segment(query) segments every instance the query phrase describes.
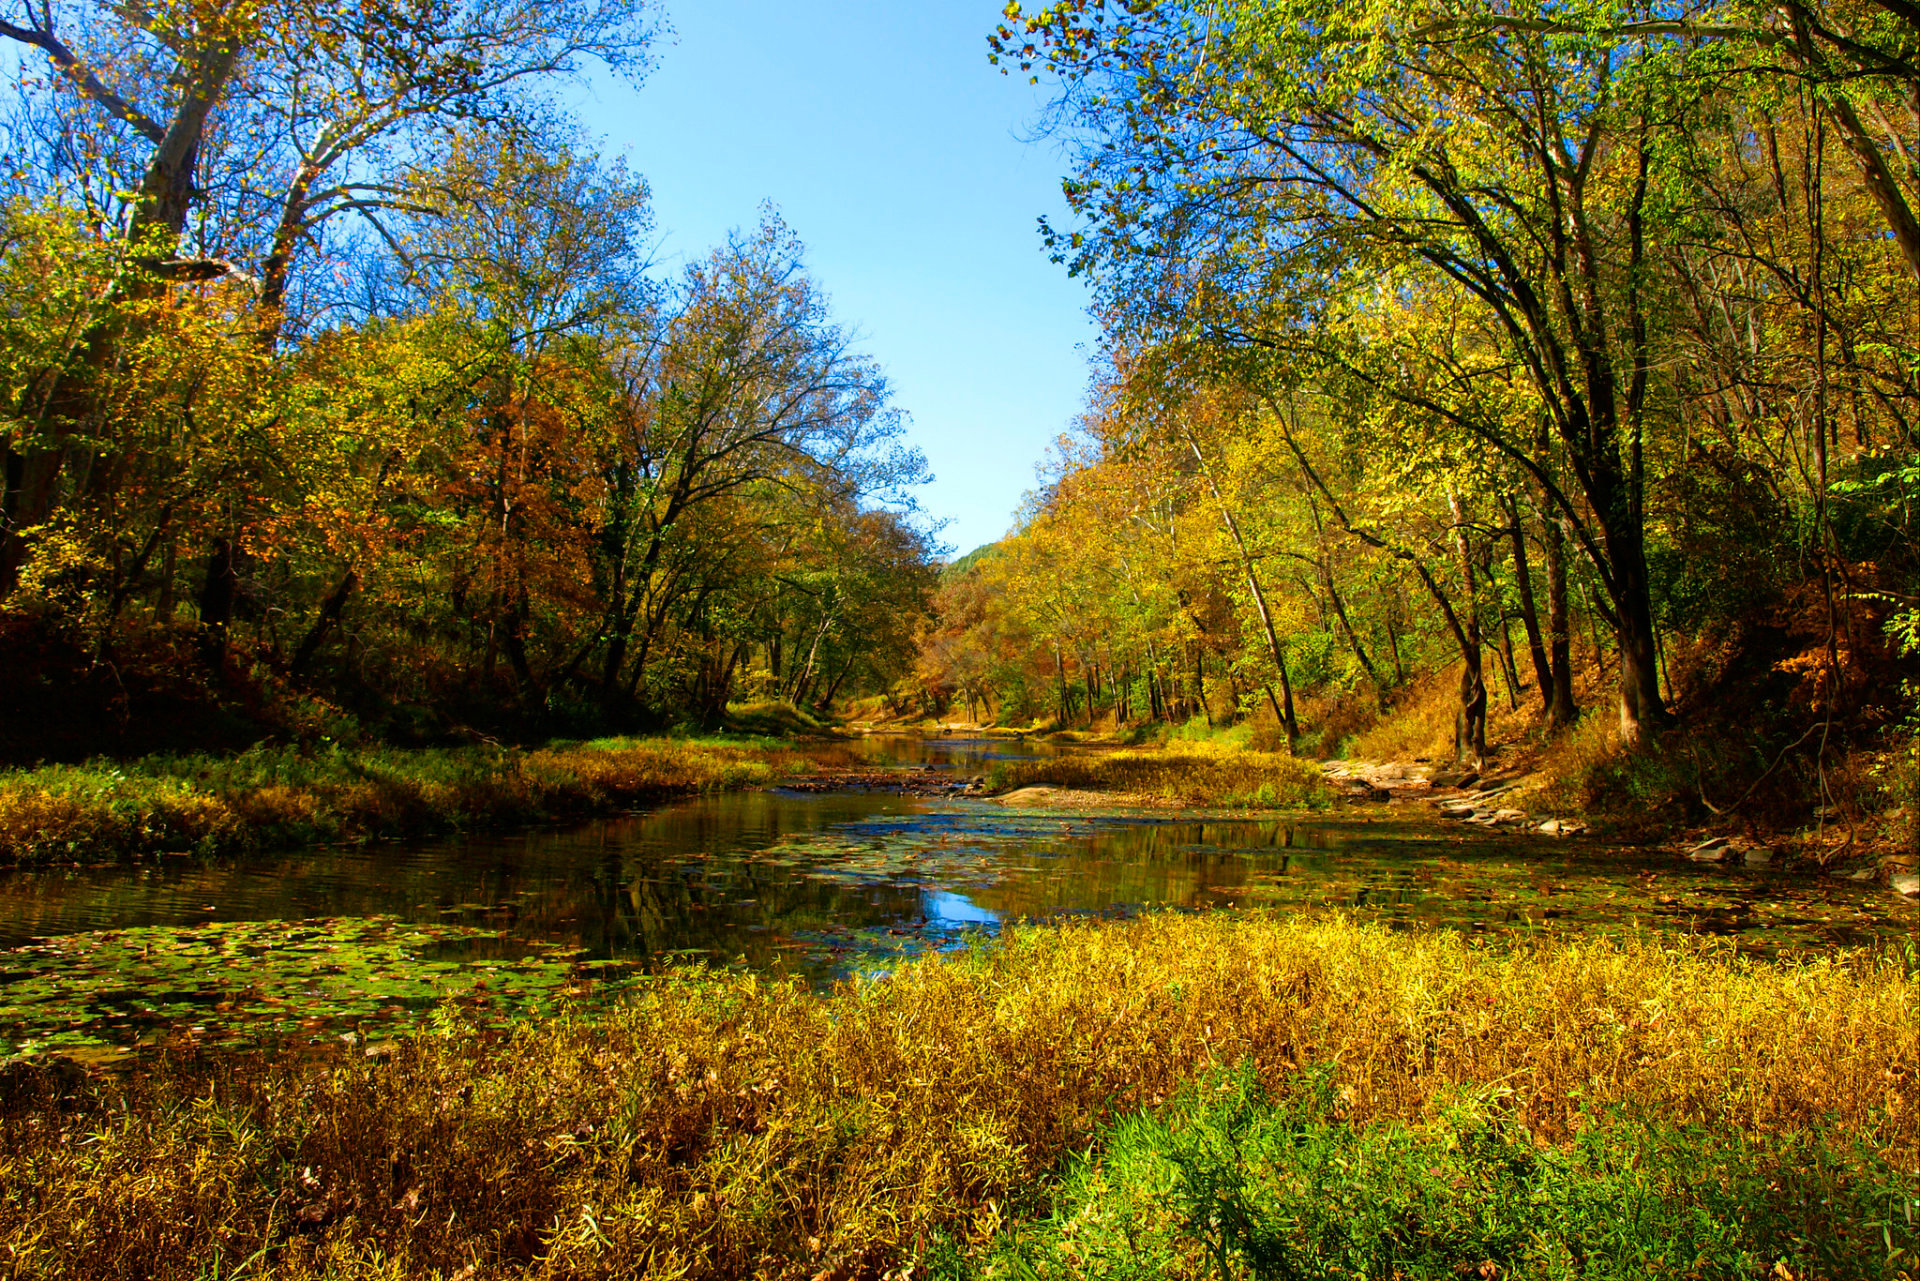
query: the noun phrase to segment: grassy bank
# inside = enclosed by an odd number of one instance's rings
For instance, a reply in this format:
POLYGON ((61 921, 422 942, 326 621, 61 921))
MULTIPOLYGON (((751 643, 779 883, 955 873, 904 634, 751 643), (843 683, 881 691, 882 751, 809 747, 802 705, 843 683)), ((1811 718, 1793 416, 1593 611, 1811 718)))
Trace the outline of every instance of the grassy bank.
POLYGON ((610 739, 529 750, 488 746, 428 750, 341 746, 323 750, 257 749, 234 756, 170 756, 0 772, 0 862, 98 861, 172 852, 226 853, 327 841, 420 835, 438 831, 584 816, 666 796, 766 782, 788 769, 792 758, 777 742, 664 739, 610 739))
POLYGON ((1119 800, 1229 807, 1307 807, 1325 804, 1329 797, 1320 771, 1313 764, 1284 754, 1246 749, 1230 743, 1173 740, 1161 747, 1089 752, 997 767, 989 781, 999 791, 1039 786, 1109 793, 1119 800))
MULTIPOLYGON (((1134 1238, 1197 1276, 1253 1275, 1246 1250, 1297 1236, 1308 1173, 1339 1198, 1312 1212, 1330 1224, 1339 1204, 1373 1207, 1340 1229, 1377 1245, 1411 1222, 1510 1222, 1515 1240, 1552 1239, 1560 1206, 1639 1205, 1710 1228, 1716 1170, 1746 1207, 1699 1259, 1639 1268, 1601 1241, 1582 1276, 1896 1277, 1916 1247, 1913 1168, 1920 1152, 1920 984, 1903 966, 1864 958, 1770 967, 1640 942, 1564 941, 1504 954, 1452 935, 1399 935, 1337 922, 1162 915, 1130 924, 1023 930, 1002 945, 904 965, 889 978, 825 995, 741 977, 693 974, 660 980, 615 1013, 529 1023, 507 1038, 447 1026, 382 1056, 301 1065, 267 1059, 172 1067, 129 1081, 0 1078, 0 1275, 116 1277, 878 1277, 934 1263, 950 1274, 1016 1275, 1021 1261, 1054 1275, 1158 1275, 1073 1262, 1164 1180, 1174 1180, 1134 1238), (1248 1211, 1231 1240, 1198 1194, 1248 1211), (1233 1266, 1189 1260, 1197 1241, 1233 1266)), ((1479 1275, 1569 1275, 1506 1266, 1479 1275)), ((1483 1233, 1458 1248, 1506 1249, 1483 1233)))

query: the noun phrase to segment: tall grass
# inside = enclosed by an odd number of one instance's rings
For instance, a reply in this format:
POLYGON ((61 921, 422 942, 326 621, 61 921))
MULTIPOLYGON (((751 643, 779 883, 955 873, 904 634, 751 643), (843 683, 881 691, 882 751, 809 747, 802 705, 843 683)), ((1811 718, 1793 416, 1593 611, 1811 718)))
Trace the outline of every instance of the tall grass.
POLYGON ((787 754, 768 742, 610 739, 530 750, 496 747, 412 750, 340 746, 328 750, 258 749, 231 757, 189 756, 151 757, 130 763, 99 762, 0 773, 0 863, 116 859, 173 851, 216 853, 346 839, 416 835, 437 830, 585 815, 661 796, 766 782, 786 767, 787 754))
POLYGON ((1703 948, 1564 939, 1502 954, 1453 935, 1399 935, 1341 922, 1163 915, 1121 925, 1029 929, 960 957, 924 959, 834 993, 698 971, 662 979, 615 1012, 532 1023, 503 1039, 451 1026, 404 1043, 391 1058, 183 1064, 133 1080, 77 1085, 42 1075, 0 1085, 0 1275, 98 1278, 281 1277, 879 1277, 914 1261, 945 1236, 971 1251, 1050 1208, 1054 1173, 1124 1116, 1163 1108, 1208 1073, 1241 1064, 1275 1100, 1292 1097, 1306 1067, 1322 1063, 1343 1125, 1431 1125, 1469 1089, 1488 1099, 1490 1123, 1525 1127, 1531 1145, 1571 1150, 1598 1114, 1789 1144, 1824 1135, 1892 1168, 1912 1170, 1920 1149, 1920 982, 1902 966, 1859 958, 1762 965, 1703 948))
POLYGON ((996 770, 991 782, 999 789, 1045 786, 1101 791, 1149 801, 1222 806, 1302 807, 1324 804, 1328 797, 1320 771, 1311 764, 1285 754, 1244 749, 1230 742, 1173 740, 1163 748, 1086 753, 1013 764, 996 770))

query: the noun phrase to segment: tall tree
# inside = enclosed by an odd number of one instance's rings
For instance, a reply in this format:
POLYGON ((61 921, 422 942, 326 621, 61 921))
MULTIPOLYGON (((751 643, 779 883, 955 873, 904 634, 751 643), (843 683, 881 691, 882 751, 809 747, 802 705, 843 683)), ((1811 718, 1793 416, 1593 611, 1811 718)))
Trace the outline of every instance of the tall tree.
MULTIPOLYGON (((1029 67, 1043 62, 1063 78, 1062 122, 1086 141, 1067 193, 1087 226, 1056 242, 1103 285, 1128 323, 1151 333, 1204 333, 1214 341, 1310 351, 1354 367, 1380 390, 1479 435, 1525 470, 1572 526, 1604 589, 1622 660, 1620 721, 1632 741, 1663 718, 1645 533, 1645 451, 1657 334, 1650 320, 1650 224, 1661 216, 1661 147, 1681 108, 1648 68, 1655 36, 1535 34, 1489 4, 1436 29, 1425 6, 1382 2, 1358 10, 1326 0, 1243 0, 1222 5, 1146 4, 1117 9, 1066 2, 1027 15, 1014 6, 997 48, 1029 67), (1327 341, 1329 320, 1375 304, 1382 272, 1431 275, 1484 315, 1544 408, 1573 485, 1566 489, 1537 449, 1531 426, 1467 412, 1424 380, 1384 376, 1327 341)), ((1627 28, 1646 12, 1623 4, 1613 27, 1627 28)))

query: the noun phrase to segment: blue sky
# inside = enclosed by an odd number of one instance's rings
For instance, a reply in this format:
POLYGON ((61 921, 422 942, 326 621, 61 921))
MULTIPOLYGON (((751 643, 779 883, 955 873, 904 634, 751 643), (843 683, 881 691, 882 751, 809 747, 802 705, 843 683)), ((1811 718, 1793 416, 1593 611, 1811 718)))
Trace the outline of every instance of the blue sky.
POLYGON ((1000 16, 997 0, 667 0, 674 38, 660 47, 658 68, 638 90, 602 82, 582 106, 584 123, 651 183, 663 266, 700 256, 732 228, 754 224, 760 202, 771 201, 807 246, 810 270, 832 298, 837 319, 865 337, 865 349, 885 368, 937 479, 921 496, 929 517, 950 520, 941 537, 959 553, 1002 536, 1023 493, 1035 484, 1034 465, 1080 407, 1094 328, 1085 313, 1086 291, 1041 251, 1034 220, 1063 211, 1058 182, 1062 161, 1049 144, 1025 142, 1039 116, 1039 91, 987 64, 985 37, 1000 16))

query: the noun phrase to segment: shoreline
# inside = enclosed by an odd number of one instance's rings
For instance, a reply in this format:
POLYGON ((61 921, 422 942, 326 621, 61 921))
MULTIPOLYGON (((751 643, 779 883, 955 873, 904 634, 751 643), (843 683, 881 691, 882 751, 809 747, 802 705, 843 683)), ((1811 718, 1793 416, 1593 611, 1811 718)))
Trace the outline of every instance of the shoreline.
POLYGON ((236 854, 378 839, 412 838, 600 816, 659 799, 765 785, 801 766, 802 749, 790 739, 610 738, 529 748, 491 746, 436 748, 335 747, 312 752, 285 748, 257 749, 230 757, 170 756, 0 772, 0 869, 125 862, 169 854, 236 854))

